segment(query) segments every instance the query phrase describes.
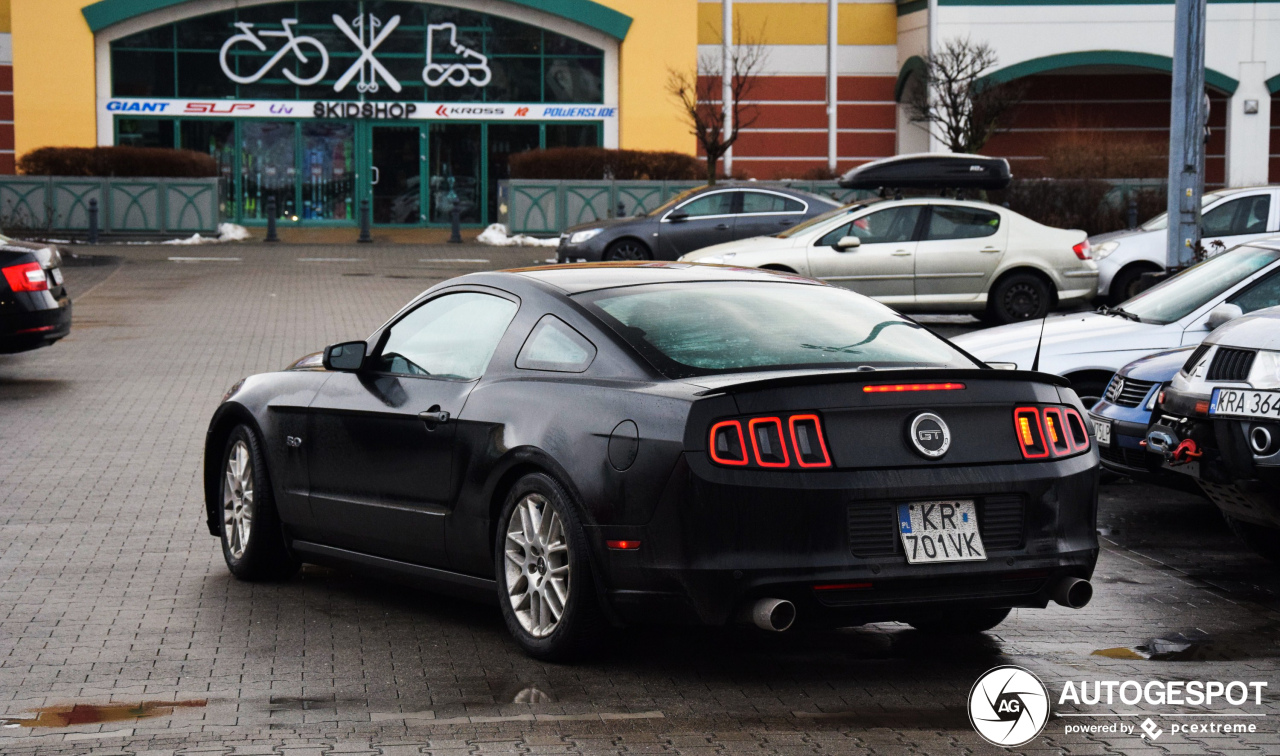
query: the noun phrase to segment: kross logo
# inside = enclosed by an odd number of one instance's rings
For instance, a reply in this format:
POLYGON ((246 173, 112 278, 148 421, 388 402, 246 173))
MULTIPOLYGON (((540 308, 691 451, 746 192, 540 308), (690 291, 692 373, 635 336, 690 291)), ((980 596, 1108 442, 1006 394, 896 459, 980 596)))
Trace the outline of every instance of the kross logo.
POLYGON ((1046 724, 1049 713, 1049 702, 1047 689, 1037 677, 1023 668, 1010 665, 994 668, 981 676, 970 691, 968 705, 971 724, 981 737, 994 745, 1010 747, 1023 745, 1038 736, 1046 724))

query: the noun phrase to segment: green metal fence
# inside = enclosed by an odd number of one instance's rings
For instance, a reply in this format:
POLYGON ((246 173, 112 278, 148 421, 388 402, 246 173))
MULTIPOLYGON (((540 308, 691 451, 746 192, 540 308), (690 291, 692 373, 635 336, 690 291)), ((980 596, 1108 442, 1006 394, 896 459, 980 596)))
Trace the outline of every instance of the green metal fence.
MULTIPOLYGON (((505 223, 512 234, 549 235, 558 234, 566 228, 604 218, 632 216, 651 211, 681 191, 700 186, 702 181, 587 181, 512 179, 499 182, 499 222, 505 223)), ((863 191, 842 189, 833 181, 762 181, 748 183, 752 187, 788 187, 831 197, 844 204, 871 194, 863 191)))
POLYGON ((9 176, 0 178, 0 227, 7 231, 83 233, 89 229, 89 200, 97 200, 99 230, 103 233, 151 234, 170 234, 216 233, 223 219, 220 201, 219 178, 173 179, 146 178, 126 179, 9 176))

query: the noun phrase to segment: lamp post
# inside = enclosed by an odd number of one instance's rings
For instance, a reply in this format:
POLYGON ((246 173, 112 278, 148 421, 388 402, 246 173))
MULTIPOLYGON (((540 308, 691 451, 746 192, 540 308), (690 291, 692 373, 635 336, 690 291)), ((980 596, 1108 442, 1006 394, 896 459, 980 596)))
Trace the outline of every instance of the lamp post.
POLYGON ((1205 46, 1206 0, 1175 0, 1174 56, 1172 70, 1171 113, 1168 174, 1166 269, 1174 270, 1193 263, 1200 237, 1201 201, 1203 190, 1204 141, 1208 107, 1205 92, 1205 46))
MULTIPOLYGON (((732 136, 733 110, 732 69, 733 19, 732 0, 722 0, 722 60, 721 64, 723 123, 723 139, 727 141, 732 136)), ((731 145, 723 155, 725 176, 732 176, 733 151, 731 145)))

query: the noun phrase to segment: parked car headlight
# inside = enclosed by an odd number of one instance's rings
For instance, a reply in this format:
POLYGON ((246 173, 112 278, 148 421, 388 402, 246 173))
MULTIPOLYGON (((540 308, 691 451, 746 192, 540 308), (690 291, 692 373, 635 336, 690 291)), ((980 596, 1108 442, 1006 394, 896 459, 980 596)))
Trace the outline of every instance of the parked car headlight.
POLYGON ((1280 388, 1280 352, 1264 350, 1260 350, 1256 356, 1248 378, 1248 383, 1255 388, 1280 388))
POLYGON ((1108 241, 1092 248, 1092 255, 1095 260, 1100 260, 1105 258, 1117 249, 1121 244, 1116 241, 1108 241))
POLYGON ((604 230, 601 228, 595 228, 572 233, 569 237, 569 244, 579 244, 587 241, 601 233, 604 230))
POLYGON ((225 393, 222 398, 220 403, 224 403, 226 402, 241 389, 244 384, 246 379, 243 378, 238 381, 229 389, 225 393))

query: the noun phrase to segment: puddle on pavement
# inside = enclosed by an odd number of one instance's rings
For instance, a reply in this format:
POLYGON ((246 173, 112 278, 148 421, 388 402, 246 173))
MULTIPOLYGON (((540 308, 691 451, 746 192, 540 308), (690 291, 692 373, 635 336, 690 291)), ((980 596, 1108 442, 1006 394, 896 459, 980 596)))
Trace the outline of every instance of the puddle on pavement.
POLYGON ((146 701, 135 703, 117 703, 100 705, 86 704, 57 705, 33 710, 34 718, 8 718, 3 721, 4 727, 63 727, 166 716, 172 714, 176 708, 197 708, 206 706, 206 699, 177 701, 146 701))

